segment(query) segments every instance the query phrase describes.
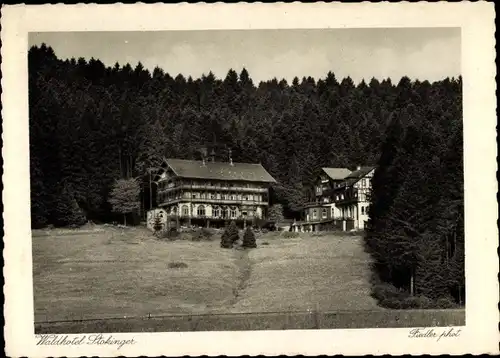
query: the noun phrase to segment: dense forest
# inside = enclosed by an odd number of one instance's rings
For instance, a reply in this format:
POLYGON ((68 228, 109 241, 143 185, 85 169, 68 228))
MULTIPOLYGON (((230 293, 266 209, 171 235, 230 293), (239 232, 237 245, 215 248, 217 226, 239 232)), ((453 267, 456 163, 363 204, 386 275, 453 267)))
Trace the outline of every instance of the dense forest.
MULTIPOLYGON (((255 84, 245 68, 239 74, 230 68, 224 79, 216 78, 211 72, 195 79, 180 74, 173 76, 156 67, 151 73, 141 65, 117 64, 109 68, 97 59, 58 59, 52 48, 42 45, 29 50, 29 102, 32 227, 71 225, 90 220, 103 222, 116 220, 109 203, 109 194, 114 181, 120 178, 143 178, 148 169, 158 166, 163 156, 187 159, 200 159, 200 147, 214 148, 219 160, 227 160, 226 149, 231 148, 234 161, 261 163, 278 182, 271 190, 271 202, 283 204, 287 217, 295 216, 311 194, 311 181, 322 166, 354 168, 358 165, 376 165, 366 245, 375 259, 380 278, 410 293, 440 297, 447 293, 463 303, 463 194, 461 78, 446 79, 432 83, 404 78, 393 84, 390 79, 362 81, 356 84, 348 77, 338 80, 333 72, 326 73, 324 78, 294 78, 292 83, 275 78, 255 84)), ((149 207, 149 194, 142 197, 145 208, 149 207)))
POLYGON ((446 80, 428 87, 428 92, 412 92, 409 97, 400 98, 402 105, 395 113, 388 127, 372 182, 371 204, 369 212, 369 221, 365 240, 367 248, 375 260, 375 269, 381 281, 390 282, 393 286, 379 285, 375 293, 385 306, 399 309, 402 304, 411 307, 426 307, 434 305, 443 308, 465 303, 464 244, 463 133, 461 81, 455 81, 446 80))

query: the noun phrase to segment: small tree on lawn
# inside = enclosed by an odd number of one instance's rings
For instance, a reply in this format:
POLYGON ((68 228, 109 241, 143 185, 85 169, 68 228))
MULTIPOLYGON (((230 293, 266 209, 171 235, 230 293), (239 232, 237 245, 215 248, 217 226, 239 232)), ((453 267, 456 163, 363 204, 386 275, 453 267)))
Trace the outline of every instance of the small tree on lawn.
POLYGON ((252 227, 247 227, 244 233, 243 237, 243 241, 242 246, 246 248, 257 248, 255 235, 251 228, 252 227))
POLYGON ((269 209, 268 213, 268 217, 269 221, 276 223, 282 221, 284 218, 283 212, 283 208, 282 204, 273 204, 269 209))
POLYGON ((221 240, 221 247, 224 248, 232 248, 233 244, 239 239, 239 231, 234 221, 232 221, 230 225, 227 227, 222 235, 221 240))
POLYGON ((70 189, 65 185, 62 190, 54 206, 53 210, 57 226, 80 226, 86 223, 86 218, 82 210, 78 204, 72 193, 70 189))
POLYGON ((134 212, 139 209, 140 205, 139 196, 140 190, 140 186, 138 181, 134 178, 130 179, 120 179, 115 182, 111 191, 109 201, 112 206, 114 212, 120 213, 124 215, 124 223, 126 226, 126 215, 134 212))
POLYGON ((156 215, 155 215, 153 223, 153 228, 155 232, 158 232, 162 230, 163 228, 163 224, 161 218, 159 214, 158 214, 156 215))

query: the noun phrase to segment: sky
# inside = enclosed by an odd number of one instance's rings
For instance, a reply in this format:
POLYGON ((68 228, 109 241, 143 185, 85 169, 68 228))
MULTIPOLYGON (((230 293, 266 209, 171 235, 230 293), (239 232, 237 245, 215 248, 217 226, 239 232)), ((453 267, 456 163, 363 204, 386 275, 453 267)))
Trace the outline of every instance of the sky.
POLYGON ((256 83, 274 78, 292 81, 295 76, 300 78, 310 76, 316 79, 324 78, 330 70, 340 79, 349 76, 357 83, 363 79, 368 82, 373 76, 380 80, 390 77, 395 82, 405 75, 413 79, 434 81, 449 77, 456 77, 461 74, 461 40, 459 28, 401 28, 353 29, 240 30, 125 32, 59 32, 29 33, 29 47, 45 43, 53 48, 57 56, 62 59, 79 57, 100 59, 105 65, 112 66, 117 62, 121 65, 128 63, 134 67, 139 61, 151 71, 157 66, 174 77, 179 73, 196 78, 211 71, 219 78, 224 78, 230 68, 238 72, 244 67, 256 83))

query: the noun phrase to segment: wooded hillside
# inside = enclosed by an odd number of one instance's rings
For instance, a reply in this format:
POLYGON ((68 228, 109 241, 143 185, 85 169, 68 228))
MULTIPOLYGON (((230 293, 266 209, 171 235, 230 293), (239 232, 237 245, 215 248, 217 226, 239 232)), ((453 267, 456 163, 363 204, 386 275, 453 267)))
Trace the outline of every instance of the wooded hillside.
MULTIPOLYGON (((322 166, 349 167, 377 164, 389 124, 397 121, 405 128, 410 122, 417 131, 435 132, 444 147, 451 137, 452 129, 444 119, 451 115, 456 123, 456 132, 461 130, 461 114, 450 107, 461 94, 461 79, 449 79, 431 84, 403 78, 397 84, 388 79, 356 83, 349 78, 337 79, 332 71, 321 79, 295 78, 291 84, 277 78, 256 84, 245 69, 239 73, 229 70, 225 79, 218 79, 211 72, 197 79, 168 74, 158 67, 151 74, 140 63, 134 68, 127 64, 116 64, 113 69, 94 59, 60 60, 49 46, 30 48, 29 57, 30 142, 33 226, 38 227, 48 224, 63 225, 69 223, 64 211, 69 207, 90 220, 107 221, 115 219, 107 199, 115 179, 135 177, 145 172, 146 168, 157 165, 162 156, 189 159, 200 159, 198 148, 216 143, 218 160, 227 160, 224 148, 231 147, 234 161, 259 162, 280 182, 272 189, 271 200, 283 204, 287 215, 294 215, 309 195, 309 186, 317 170, 322 166)), ((426 160, 434 158, 425 149, 418 154, 426 160)))
MULTIPOLYGON (((357 165, 378 165, 373 181, 372 202, 366 240, 367 247, 376 261, 375 267, 381 281, 389 282, 400 290, 433 299, 452 296, 455 302, 464 303, 464 239, 462 107, 461 79, 446 79, 434 83, 413 81, 405 77, 395 84, 389 79, 355 83, 349 78, 337 79, 332 71, 320 79, 296 78, 290 83, 275 78, 256 84, 245 69, 238 73, 231 69, 223 80, 210 73, 196 79, 170 75, 158 67, 151 74, 140 63, 134 68, 127 64, 108 67, 98 60, 60 60, 50 47, 43 45, 29 50, 29 87, 32 226, 81 224, 87 220, 102 221, 117 220, 108 201, 112 185, 117 179, 139 177, 150 167, 158 165, 162 156, 185 159, 200 159, 199 147, 214 146, 219 160, 227 160, 224 148, 231 148, 234 162, 260 162, 278 182, 271 190, 271 202, 284 205, 286 216, 295 215, 311 193, 309 187, 320 167, 353 167, 357 165)), ((399 293, 379 290, 379 299, 388 301, 386 305, 399 306, 399 293)))

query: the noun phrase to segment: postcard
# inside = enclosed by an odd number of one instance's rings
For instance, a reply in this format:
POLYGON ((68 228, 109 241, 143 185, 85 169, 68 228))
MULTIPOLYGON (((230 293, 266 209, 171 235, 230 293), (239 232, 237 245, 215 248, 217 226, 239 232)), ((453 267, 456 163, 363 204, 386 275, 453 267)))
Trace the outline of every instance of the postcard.
POLYGON ((498 240, 494 9, 493 4, 481 3, 154 4, 2 6, 2 74, 5 337, 8 356, 110 356, 467 354, 498 353, 498 240))

